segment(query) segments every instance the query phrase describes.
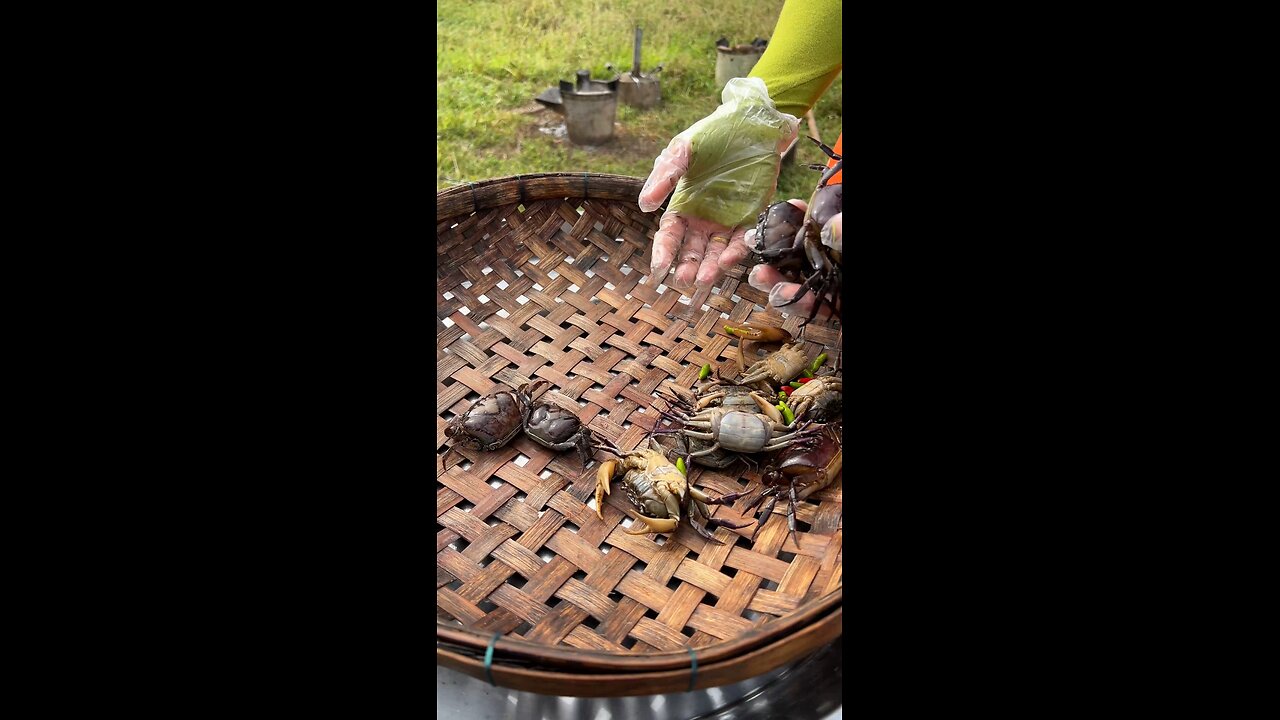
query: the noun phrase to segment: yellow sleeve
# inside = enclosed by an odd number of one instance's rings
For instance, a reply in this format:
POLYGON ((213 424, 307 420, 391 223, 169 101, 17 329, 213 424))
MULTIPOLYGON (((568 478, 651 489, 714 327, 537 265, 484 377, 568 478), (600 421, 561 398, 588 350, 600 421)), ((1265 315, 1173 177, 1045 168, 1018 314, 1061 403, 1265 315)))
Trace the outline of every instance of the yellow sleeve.
POLYGON ((841 0, 786 0, 768 47, 749 75, 764 80, 770 96, 780 111, 800 117, 812 108, 842 70, 841 0))

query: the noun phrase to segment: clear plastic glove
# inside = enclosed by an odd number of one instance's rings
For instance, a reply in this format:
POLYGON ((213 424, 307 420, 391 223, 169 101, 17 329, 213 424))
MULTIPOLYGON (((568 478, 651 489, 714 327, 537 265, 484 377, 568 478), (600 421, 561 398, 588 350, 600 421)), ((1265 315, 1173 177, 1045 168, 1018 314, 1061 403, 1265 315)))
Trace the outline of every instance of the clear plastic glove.
MULTIPOLYGON (((801 287, 800 283, 791 282, 776 269, 768 265, 755 265, 749 275, 748 282, 753 288, 769 294, 768 303, 786 315, 796 315, 808 318, 818 298, 811 291, 794 304, 781 306, 793 298, 801 287)), ((841 247, 842 227, 842 212, 829 219, 823 230, 823 243, 841 247)), ((744 241, 749 245, 754 243, 755 228, 751 228, 745 235, 744 241)), ((793 199, 788 202, 803 210, 807 210, 807 204, 804 200, 793 199)), ((830 308, 825 306, 819 310, 817 317, 825 317, 830 315, 830 308)))
POLYGON ((677 136, 659 156, 639 195, 639 206, 643 212, 656 211, 674 188, 672 199, 655 235, 651 270, 654 277, 663 278, 676 260, 675 286, 711 285, 728 269, 750 254, 743 236, 769 202, 776 189, 782 154, 797 135, 799 119, 777 110, 767 93, 764 81, 757 78, 733 78, 727 83, 718 109, 677 136))

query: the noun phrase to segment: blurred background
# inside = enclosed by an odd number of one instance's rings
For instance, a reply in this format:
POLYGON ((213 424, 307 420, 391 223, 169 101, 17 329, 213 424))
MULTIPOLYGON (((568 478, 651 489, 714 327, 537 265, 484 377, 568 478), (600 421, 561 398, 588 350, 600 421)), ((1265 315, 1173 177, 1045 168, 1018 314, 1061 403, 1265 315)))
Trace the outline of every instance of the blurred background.
MULTIPOLYGON (((627 0, 440 0, 437 6, 437 191, 461 183, 513 175, 548 172, 595 172, 647 177, 658 154, 674 136, 718 107, 721 93, 716 81, 716 41, 724 36, 733 45, 771 39, 783 0, 689 0, 677 3, 627 0), (573 145, 565 134, 565 117, 533 99, 562 80, 573 81, 578 70, 590 69, 592 79, 605 79, 631 70, 636 27, 643 29, 641 70, 648 74, 660 63, 661 104, 649 110, 618 104, 613 139, 595 147, 573 145)), ((806 118, 800 118, 801 142, 782 170, 776 200, 810 197, 819 174, 803 166, 828 160, 805 136, 811 133, 806 118)), ((842 73, 820 100, 813 113, 822 140, 832 146, 842 130, 842 73)))

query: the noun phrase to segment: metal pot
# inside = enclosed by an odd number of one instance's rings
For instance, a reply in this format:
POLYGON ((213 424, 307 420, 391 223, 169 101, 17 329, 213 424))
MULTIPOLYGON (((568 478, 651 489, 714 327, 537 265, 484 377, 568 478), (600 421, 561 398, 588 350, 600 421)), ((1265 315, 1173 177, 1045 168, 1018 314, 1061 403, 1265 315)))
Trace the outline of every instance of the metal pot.
POLYGON ((469 720, 540 720, 544 718, 563 720, 766 720, 774 718, 790 720, 839 720, 842 716, 842 649, 837 642, 794 664, 739 683, 685 693, 617 698, 584 698, 541 695, 498 687, 442 666, 437 666, 437 717, 451 717, 469 720))

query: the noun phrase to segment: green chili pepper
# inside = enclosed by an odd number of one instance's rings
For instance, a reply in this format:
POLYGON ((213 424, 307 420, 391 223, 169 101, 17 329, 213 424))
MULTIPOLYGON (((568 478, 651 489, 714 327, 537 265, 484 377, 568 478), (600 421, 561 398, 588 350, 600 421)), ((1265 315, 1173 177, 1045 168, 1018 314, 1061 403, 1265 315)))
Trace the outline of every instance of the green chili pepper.
POLYGON ((811 367, 811 371, 816 373, 816 371, 820 368, 827 358, 829 356, 825 353, 821 353, 815 360, 811 367))
POLYGON ((792 410, 785 403, 780 403, 779 410, 782 412, 785 425, 792 425, 795 421, 795 417, 792 410))
POLYGON ((784 400, 786 399, 786 395, 785 391, 778 391, 777 396, 779 400, 784 400))
POLYGON ((687 475, 687 471, 683 457, 677 458, 676 465, 677 468, 682 474, 687 475))
POLYGON ((802 374, 803 377, 810 378, 814 377, 813 372, 808 369, 805 369, 802 374))
POLYGON ((708 364, 704 364, 701 369, 699 375, 699 380, 707 378, 711 373, 711 366, 708 364))
POLYGON ((793 388, 799 389, 802 385, 801 383, 797 382, 792 382, 788 384, 793 388))

